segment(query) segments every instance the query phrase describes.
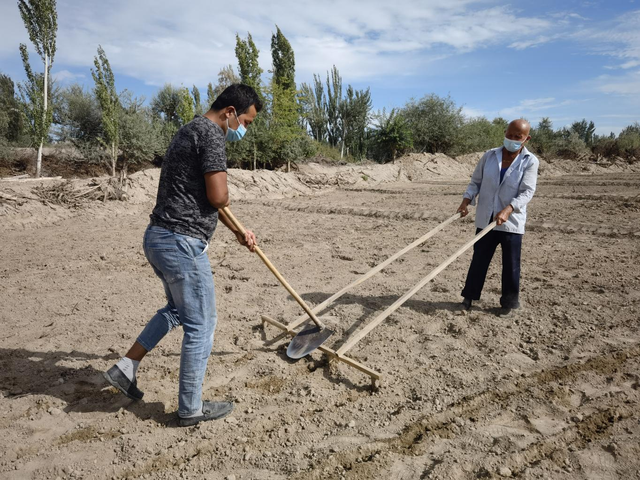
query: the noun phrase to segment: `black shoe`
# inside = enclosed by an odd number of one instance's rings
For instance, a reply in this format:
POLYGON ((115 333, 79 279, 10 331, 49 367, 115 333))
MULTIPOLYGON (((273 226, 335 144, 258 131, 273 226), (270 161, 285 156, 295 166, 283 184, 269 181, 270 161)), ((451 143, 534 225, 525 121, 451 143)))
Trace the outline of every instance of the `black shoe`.
POLYGON ((104 378, 114 387, 116 388, 129 398, 133 400, 139 400, 143 398, 144 393, 137 388, 137 381, 135 378, 132 383, 124 374, 116 364, 107 371, 103 373, 104 378))
POLYGON ((464 298, 462 302, 462 307, 463 305, 464 310, 470 310, 470 309, 472 305, 472 299, 466 298, 464 298))
POLYGON ((233 403, 229 402, 217 402, 203 401, 202 410, 203 414, 198 416, 185 418, 179 417, 179 425, 182 427, 186 427, 195 425, 203 421, 216 420, 227 416, 233 409, 233 403))
POLYGON ((501 307, 498 312, 498 316, 502 318, 513 318, 516 314, 518 310, 518 308, 513 308, 501 307))

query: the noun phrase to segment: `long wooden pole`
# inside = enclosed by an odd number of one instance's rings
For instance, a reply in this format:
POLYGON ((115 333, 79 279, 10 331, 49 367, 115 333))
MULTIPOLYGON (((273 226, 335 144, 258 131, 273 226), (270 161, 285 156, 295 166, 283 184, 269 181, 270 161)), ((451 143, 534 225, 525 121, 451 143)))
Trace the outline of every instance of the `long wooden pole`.
MULTIPOLYGON (((379 380, 381 376, 380 373, 370 368, 351 358, 344 356, 338 356, 335 351, 327 347, 321 345, 318 349, 324 353, 352 367, 357 369, 370 376, 372 380, 379 380)), ((262 315, 262 320, 284 331, 291 336, 296 336, 297 333, 290 329, 285 325, 270 317, 262 315)))
MULTIPOLYGON (((440 231, 446 226, 461 217, 460 213, 457 213, 452 216, 431 230, 427 233, 410 244, 367 272, 350 284, 341 289, 341 290, 313 308, 312 311, 317 314, 329 305, 342 296, 348 291, 364 282, 386 267, 388 265, 417 246, 423 243, 440 231)), ((288 325, 288 328, 292 330, 307 320, 307 315, 302 315, 288 325)))
MULTIPOLYGON (((323 324, 315 315, 304 301, 282 276, 257 245, 255 247, 255 251, 269 269, 276 277, 280 282, 294 298, 318 327, 324 328, 323 324)), ((228 207, 221 208, 223 212, 240 232, 244 235, 246 231, 242 224, 237 220, 228 207)))
POLYGON ((351 348, 392 313, 396 310, 443 270, 469 248, 472 246, 496 226, 495 220, 463 246, 428 275, 417 284, 408 292, 378 316, 362 329, 351 337, 351 339, 336 351, 336 355, 340 358, 347 351, 351 348))

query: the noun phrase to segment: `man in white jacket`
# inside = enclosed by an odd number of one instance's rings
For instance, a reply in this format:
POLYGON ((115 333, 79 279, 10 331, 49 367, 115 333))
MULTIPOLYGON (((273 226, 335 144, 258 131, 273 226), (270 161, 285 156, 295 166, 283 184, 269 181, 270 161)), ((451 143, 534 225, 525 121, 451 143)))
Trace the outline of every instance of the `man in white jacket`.
POLYGON ((539 160, 523 146, 530 140, 530 125, 525 119, 512 120, 506 131, 503 146, 487 151, 480 160, 475 169, 458 211, 464 218, 468 213, 468 205, 477 203, 475 223, 478 233, 495 219, 497 226, 474 245, 474 252, 462 295, 464 299, 462 304, 465 309, 470 309, 473 300, 479 300, 491 260, 498 245, 502 247, 502 278, 501 315, 509 315, 514 310, 520 308, 519 293, 522 235, 525 231, 526 215, 526 206, 532 198, 536 188, 539 160))

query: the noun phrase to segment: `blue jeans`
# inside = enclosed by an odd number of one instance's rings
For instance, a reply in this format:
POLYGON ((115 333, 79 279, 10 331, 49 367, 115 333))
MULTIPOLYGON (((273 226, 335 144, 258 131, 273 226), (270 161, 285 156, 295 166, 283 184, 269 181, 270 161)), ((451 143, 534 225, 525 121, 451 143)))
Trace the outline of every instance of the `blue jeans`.
MULTIPOLYGON (((501 245, 502 253, 502 295, 499 302, 503 308, 519 308, 519 287, 520 279, 522 234, 492 230, 474 245, 474 251, 462 296, 472 300, 479 300, 482 291, 490 263, 498 245, 501 245)), ((476 234, 480 232, 478 227, 476 234)))
POLYGON ((217 321, 214 284, 211 266, 206 252, 208 245, 204 241, 191 237, 175 233, 164 228, 150 225, 145 232, 143 245, 146 257, 163 284, 168 304, 153 316, 137 339, 147 351, 151 351, 168 332, 182 324, 184 333, 181 352, 179 387, 179 416, 187 416, 199 410, 202 404, 202 386, 209 356, 213 345, 214 333, 217 321))

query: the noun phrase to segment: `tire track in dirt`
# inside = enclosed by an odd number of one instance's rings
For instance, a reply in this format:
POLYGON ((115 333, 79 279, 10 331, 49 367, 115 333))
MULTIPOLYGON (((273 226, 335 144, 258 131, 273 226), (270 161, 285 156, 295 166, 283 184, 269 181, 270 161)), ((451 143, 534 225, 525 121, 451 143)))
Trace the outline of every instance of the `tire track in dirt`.
MULTIPOLYGON (((636 414, 637 406, 636 408, 626 407, 611 407, 594 413, 584 418, 574 426, 567 428, 560 433, 546 438, 533 444, 521 451, 513 453, 494 462, 492 470, 497 470, 496 462, 512 471, 512 476, 517 476, 533 465, 545 459, 550 459, 561 468, 566 457, 565 453, 571 446, 582 451, 591 443, 599 439, 607 437, 615 424, 636 414)), ((478 466, 478 474, 481 475, 490 472, 485 466, 478 466)))
POLYGON ((532 388, 551 383, 569 380, 580 373, 588 371, 604 375, 611 374, 629 359, 640 356, 640 345, 632 348, 616 351, 606 355, 594 357, 582 363, 575 363, 560 367, 539 371, 514 382, 508 382, 493 389, 482 392, 476 395, 465 397, 455 404, 449 407, 446 412, 424 419, 413 425, 406 428, 399 441, 409 449, 422 440, 424 436, 445 431, 455 418, 461 416, 472 417, 489 403, 498 403, 503 404, 513 396, 521 394, 529 394, 532 388))
MULTIPOLYGON (((368 478, 369 473, 381 471, 392 463, 391 453, 407 456, 419 456, 427 453, 427 441, 436 438, 455 438, 454 428, 456 418, 474 419, 477 425, 488 424, 491 417, 496 412, 503 412, 508 403, 526 396, 536 395, 535 388, 545 388, 548 384, 570 381, 578 375, 585 372, 607 375, 614 373, 629 360, 640 356, 640 346, 636 345, 630 348, 591 358, 586 361, 540 371, 514 381, 508 381, 489 390, 465 397, 446 408, 444 412, 426 417, 406 427, 398 437, 359 446, 355 449, 341 452, 314 466, 313 471, 306 471, 290 478, 296 480, 325 478, 326 472, 342 467, 355 478, 368 478)), ((519 472, 542 459, 549 458, 560 449, 566 449, 571 445, 583 450, 592 441, 607 436, 613 425, 622 420, 637 415, 638 405, 626 407, 607 407, 583 418, 555 435, 551 435, 511 455, 507 459, 501 458, 500 465, 510 467, 512 471, 519 472)), ((485 466, 477 465, 477 475, 492 476, 485 466)))

